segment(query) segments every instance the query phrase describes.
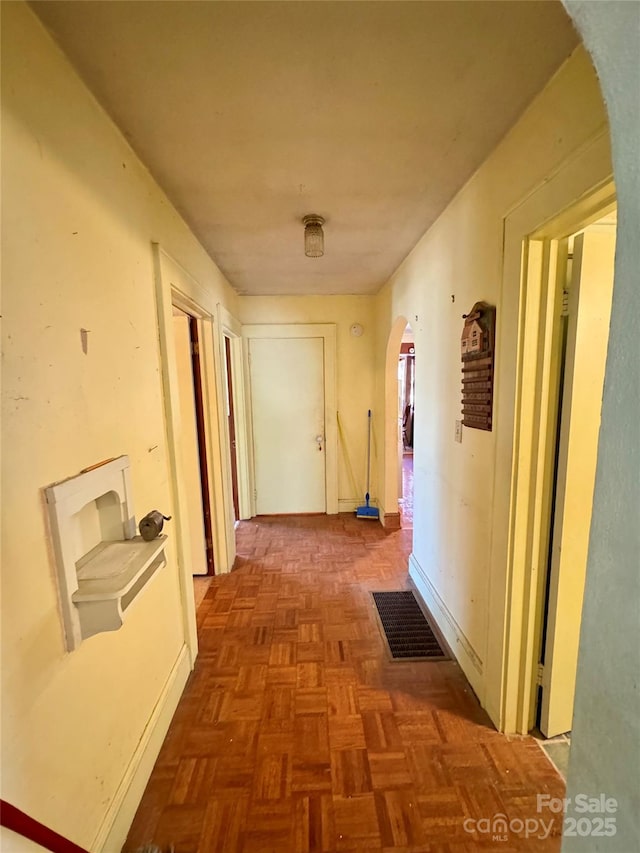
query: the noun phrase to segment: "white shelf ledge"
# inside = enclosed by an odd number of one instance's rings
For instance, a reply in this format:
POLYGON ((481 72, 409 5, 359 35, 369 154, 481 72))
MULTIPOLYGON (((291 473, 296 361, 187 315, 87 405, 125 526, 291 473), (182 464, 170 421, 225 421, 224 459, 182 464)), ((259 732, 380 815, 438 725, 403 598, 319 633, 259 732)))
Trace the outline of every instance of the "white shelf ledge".
POLYGON ((74 602, 119 597, 128 591, 142 573, 164 548, 167 537, 163 535, 151 541, 145 541, 139 535, 132 539, 100 543, 80 560, 76 564, 79 587, 72 597, 74 602))
POLYGON ((152 541, 148 542, 139 537, 127 540, 100 543, 77 563, 78 588, 72 595, 72 602, 78 609, 83 640, 99 632, 116 630, 122 625, 125 611, 142 588, 166 562, 164 550, 167 537, 163 535, 152 541))

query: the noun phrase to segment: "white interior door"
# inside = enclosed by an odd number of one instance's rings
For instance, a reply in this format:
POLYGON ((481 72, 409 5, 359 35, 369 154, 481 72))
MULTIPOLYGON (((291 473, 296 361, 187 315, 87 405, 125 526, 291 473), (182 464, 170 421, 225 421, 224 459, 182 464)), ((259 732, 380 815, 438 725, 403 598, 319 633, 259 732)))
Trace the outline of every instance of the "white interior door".
POLYGON ((569 313, 564 388, 562 397, 557 476, 556 506, 552 537, 548 613, 542 687, 541 730, 547 738, 571 730, 580 629, 594 486, 613 283, 615 232, 613 227, 596 229, 575 237, 571 280, 569 290, 569 313))
POLYGON ((186 505, 192 562, 191 571, 193 575, 207 575, 206 544, 202 500, 202 494, 195 405, 195 398, 189 324, 189 316, 174 308, 173 323, 180 409, 180 448, 186 505))
POLYGON ((326 477, 324 374, 324 343, 321 337, 290 338, 253 338, 249 340, 250 373, 257 514, 284 514, 326 512, 326 477))

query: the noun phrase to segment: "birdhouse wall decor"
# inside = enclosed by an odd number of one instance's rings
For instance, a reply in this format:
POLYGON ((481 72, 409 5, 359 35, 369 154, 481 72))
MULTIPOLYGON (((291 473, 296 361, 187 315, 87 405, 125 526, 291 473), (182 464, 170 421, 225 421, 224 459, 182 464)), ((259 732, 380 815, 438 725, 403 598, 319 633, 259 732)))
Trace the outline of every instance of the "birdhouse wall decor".
POLYGON ((462 422, 464 426, 491 431, 492 425, 494 357, 496 308, 484 302, 477 302, 468 314, 462 316, 465 321, 461 337, 462 383, 462 422))

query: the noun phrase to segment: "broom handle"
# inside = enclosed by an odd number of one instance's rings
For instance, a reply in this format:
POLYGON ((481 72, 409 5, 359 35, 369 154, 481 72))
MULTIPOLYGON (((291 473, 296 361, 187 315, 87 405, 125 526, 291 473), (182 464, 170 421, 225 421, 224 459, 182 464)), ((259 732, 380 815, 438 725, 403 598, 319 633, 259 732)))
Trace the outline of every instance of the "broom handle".
POLYGON ((370 477, 370 459, 371 437, 371 420, 372 414, 370 408, 368 411, 368 436, 367 459, 367 479, 366 498, 367 502, 369 499, 370 477))

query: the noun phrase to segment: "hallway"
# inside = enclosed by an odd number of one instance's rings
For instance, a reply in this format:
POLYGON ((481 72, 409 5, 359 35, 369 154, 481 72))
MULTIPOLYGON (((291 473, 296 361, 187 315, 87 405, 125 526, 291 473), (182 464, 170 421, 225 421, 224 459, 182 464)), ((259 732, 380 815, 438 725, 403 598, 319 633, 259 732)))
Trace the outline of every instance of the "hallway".
POLYGON ((406 587, 411 530, 394 531, 347 515, 263 517, 239 524, 237 568, 229 575, 215 578, 198 611, 200 653, 123 850, 130 853, 146 842, 175 846, 175 853, 346 851, 437 851, 443 853, 482 850, 559 851, 560 822, 555 818, 550 838, 526 840, 521 820, 542 818, 547 826, 554 814, 536 812, 536 794, 563 797, 564 784, 532 738, 508 738, 495 732, 455 662, 388 662, 369 591, 406 587), (505 840, 494 840, 490 830, 469 833, 463 823, 502 814, 515 824, 505 840))

